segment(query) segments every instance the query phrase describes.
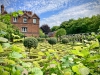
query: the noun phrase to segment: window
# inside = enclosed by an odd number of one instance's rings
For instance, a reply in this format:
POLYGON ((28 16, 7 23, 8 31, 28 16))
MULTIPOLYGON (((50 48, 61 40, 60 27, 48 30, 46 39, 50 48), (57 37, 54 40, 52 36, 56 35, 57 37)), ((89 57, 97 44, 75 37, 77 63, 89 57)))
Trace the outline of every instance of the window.
POLYGON ((34 18, 33 21, 33 23, 36 23, 36 18, 34 18))
POLYGON ((17 22, 17 19, 19 18, 15 17, 13 18, 13 22, 17 22))
POLYGON ((27 32, 27 27, 22 27, 22 32, 27 32))
POLYGON ((27 18, 24 17, 23 19, 23 23, 27 23, 27 18))

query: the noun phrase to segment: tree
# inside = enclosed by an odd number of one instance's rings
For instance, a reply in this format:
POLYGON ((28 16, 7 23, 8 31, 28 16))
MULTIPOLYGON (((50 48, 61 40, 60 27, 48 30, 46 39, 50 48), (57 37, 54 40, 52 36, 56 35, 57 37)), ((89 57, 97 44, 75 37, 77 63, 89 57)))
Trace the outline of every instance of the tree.
POLYGON ((39 29, 39 37, 45 37, 45 35, 41 29, 39 29))
POLYGON ((47 35, 50 31, 50 27, 46 24, 45 24, 40 27, 45 34, 47 35))
POLYGON ((97 31, 98 31, 99 34, 100 32, 100 25, 97 31))
POLYGON ((77 20, 71 19, 68 21, 66 21, 62 22, 59 28, 64 28, 66 30, 67 34, 73 34, 82 33, 93 32, 97 32, 98 29, 100 25, 100 15, 94 15, 96 16, 92 16, 90 19, 90 17, 78 18, 77 20))
POLYGON ((25 47, 29 49, 29 53, 30 51, 30 49, 33 48, 37 48, 38 44, 38 40, 35 38, 32 37, 24 39, 23 44, 25 47))
POLYGON ((59 26, 53 26, 51 29, 51 31, 57 31, 59 28, 59 26))
POLYGON ((0 29, 1 29, 1 27, 3 27, 2 29, 7 28, 5 30, 7 34, 4 37, 8 38, 10 41, 13 42, 13 37, 12 34, 16 33, 16 35, 18 35, 21 36, 23 34, 19 33, 20 31, 18 31, 18 29, 16 27, 14 27, 14 25, 11 24, 10 20, 12 15, 13 17, 17 17, 18 15, 22 15, 23 13, 22 11, 19 10, 19 11, 16 12, 13 12, 9 14, 5 14, 5 15, 0 15, 0 29), (4 22, 2 23, 2 22, 4 22), (5 23, 3 24, 3 23, 5 23), (5 25, 4 25, 5 24, 5 25), (17 31, 17 32, 16 32, 17 31))
POLYGON ((7 29, 7 25, 5 23, 1 22, 0 23, 0 30, 5 31, 7 29))
POLYGON ((62 28, 60 29, 58 29, 56 33, 56 37, 60 39, 61 42, 61 36, 66 35, 66 30, 62 28))
POLYGON ((10 24, 10 14, 6 14, 4 15, 0 15, 0 21, 8 25, 10 24))

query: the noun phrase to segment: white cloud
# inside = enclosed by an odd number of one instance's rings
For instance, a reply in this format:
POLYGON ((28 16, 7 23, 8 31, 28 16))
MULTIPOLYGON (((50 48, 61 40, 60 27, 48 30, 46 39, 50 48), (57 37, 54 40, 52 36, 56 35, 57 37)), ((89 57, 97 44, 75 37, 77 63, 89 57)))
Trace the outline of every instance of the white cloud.
POLYGON ((46 24, 47 24, 51 27, 55 25, 59 25, 64 21, 71 19, 71 18, 76 19, 80 17, 84 17, 88 16, 89 17, 93 15, 100 14, 100 1, 98 0, 98 3, 94 2, 87 3, 79 6, 74 7, 64 10, 57 14, 47 18, 45 18, 42 20, 41 21, 41 25, 46 24))
MULTIPOLYGON (((38 14, 39 14, 49 11, 57 10, 61 8, 66 7, 62 4, 66 3, 64 4, 67 5, 67 4, 69 0, 38 0, 40 1, 36 0, 31 0, 33 1, 25 1, 24 4, 25 8, 30 8, 34 13, 34 11, 38 14)), ((23 8, 23 7, 22 6, 22 8, 23 8)))
POLYGON ((8 12, 13 12, 15 10, 12 6, 12 8, 8 8, 7 11, 8 12))
POLYGON ((100 14, 100 0, 93 0, 89 3, 84 4, 79 6, 76 6, 78 3, 84 3, 85 0, 23 0, 25 1, 21 0, 0 0, 0 5, 3 4, 4 4, 7 9, 5 9, 9 12, 10 12, 14 11, 18 9, 19 10, 30 10, 38 14, 38 15, 44 13, 49 12, 47 11, 52 11, 50 12, 64 8, 63 11, 58 12, 57 14, 53 14, 53 15, 47 18, 42 19, 40 23, 42 26, 42 24, 46 24, 50 25, 51 28, 53 25, 60 25, 61 22, 68 20, 72 18, 76 19, 80 17, 91 16, 96 14, 100 14), (72 8, 64 9, 72 5, 74 2, 76 3, 75 7, 70 7, 72 8), (17 4, 17 2, 20 3, 20 4, 17 4), (70 5, 69 3, 70 1, 70 5), (18 7, 16 6, 18 5, 18 7))
MULTIPOLYGON (((8 12, 9 10, 8 9, 11 9, 13 7, 15 9, 14 11, 15 11, 19 8, 21 10, 30 10, 37 13, 38 14, 39 14, 49 11, 57 10, 66 6, 65 5, 67 5, 67 4, 69 0, 23 0, 25 1, 21 0, 1 0, 0 3, 5 4, 3 5, 8 8, 7 9, 8 12), (20 3, 20 5, 21 6, 17 7, 18 4, 19 6, 19 4, 16 3, 20 3), (66 4, 64 5, 62 4, 66 4), (9 8, 9 6, 10 6, 10 7, 9 8), (11 6, 12 6, 12 7, 11 7, 11 6)), ((70 1, 71 1, 72 0, 70 0, 70 1)), ((0 4, 0 5, 1 5, 2 4, 0 4)))
MULTIPOLYGON (((14 10, 13 11, 14 7, 10 8, 7 8, 11 3, 11 2, 14 3, 18 0, 0 0, 0 6, 3 4, 5 8, 6 8, 8 9, 4 9, 8 12, 10 12, 15 11, 14 10), (11 10, 12 11, 10 11, 10 10, 11 10)), ((0 11, 1 13, 1 9, 0 7, 0 11)))

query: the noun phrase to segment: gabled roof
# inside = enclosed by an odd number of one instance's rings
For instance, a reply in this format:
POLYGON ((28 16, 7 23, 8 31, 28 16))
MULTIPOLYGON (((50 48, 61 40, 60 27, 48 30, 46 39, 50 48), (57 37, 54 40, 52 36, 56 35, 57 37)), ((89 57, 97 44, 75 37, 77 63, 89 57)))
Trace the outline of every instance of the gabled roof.
POLYGON ((7 11, 5 11, 1 13, 2 15, 7 14, 7 11))
POLYGON ((26 13, 25 12, 22 16, 26 15, 26 16, 30 18, 31 17, 33 16, 26 13))
POLYGON ((33 15, 31 11, 23 11, 24 14, 22 16, 26 15, 27 17, 31 18, 35 16, 36 17, 39 19, 41 19, 37 16, 38 15, 34 13, 33 15), (30 12, 32 14, 27 13, 30 12))
POLYGON ((35 16, 39 19, 41 19, 34 13, 32 17, 35 16))

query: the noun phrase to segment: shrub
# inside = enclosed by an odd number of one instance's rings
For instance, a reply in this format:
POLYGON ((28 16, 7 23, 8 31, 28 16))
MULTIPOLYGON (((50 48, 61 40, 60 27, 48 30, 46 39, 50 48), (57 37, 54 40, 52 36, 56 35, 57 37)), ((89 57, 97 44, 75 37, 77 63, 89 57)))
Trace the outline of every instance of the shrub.
POLYGON ((35 48, 38 46, 38 40, 35 38, 32 37, 24 39, 24 43, 23 41, 24 46, 30 50, 32 47, 35 48))
POLYGON ((3 49, 0 43, 0 52, 3 52, 3 49))
POLYGON ((36 39, 40 42, 44 42, 45 40, 45 38, 38 38, 36 39))
POLYGON ((10 43, 3 43, 1 44, 3 48, 9 48, 11 46, 10 43))
POLYGON ((68 38, 63 38, 62 41, 63 45, 64 44, 68 43, 68 38))
POLYGON ((12 34, 13 38, 15 39, 19 39, 21 37, 18 35, 12 34))
POLYGON ((51 38, 46 38, 46 42, 47 41, 51 38))
POLYGON ((15 43, 19 43, 17 42, 22 43, 23 41, 23 39, 14 39, 13 42, 15 43))
POLYGON ((0 38, 0 43, 4 43, 8 42, 8 39, 1 37, 0 38))
POLYGON ((48 38, 48 43, 52 45, 56 44, 57 43, 57 39, 53 37, 49 39, 48 38))
POLYGON ((100 43, 100 35, 97 35, 96 37, 100 43))
POLYGON ((89 41, 94 40, 96 38, 93 36, 88 36, 87 39, 89 41))

